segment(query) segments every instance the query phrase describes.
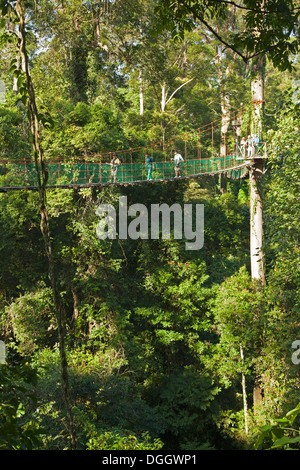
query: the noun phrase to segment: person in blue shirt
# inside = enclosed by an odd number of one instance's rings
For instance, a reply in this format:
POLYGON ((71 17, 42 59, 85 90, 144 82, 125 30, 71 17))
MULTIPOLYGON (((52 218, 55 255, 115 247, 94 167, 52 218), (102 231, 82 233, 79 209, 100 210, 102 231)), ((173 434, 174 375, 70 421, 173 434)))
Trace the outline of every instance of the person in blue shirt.
POLYGON ((257 135, 258 134, 254 135, 253 139, 254 153, 256 154, 258 152, 260 140, 259 136, 257 135))
POLYGON ((153 164, 154 160, 153 157, 148 154, 148 152, 146 152, 145 155, 145 159, 147 171, 147 180, 152 180, 152 174, 153 164))

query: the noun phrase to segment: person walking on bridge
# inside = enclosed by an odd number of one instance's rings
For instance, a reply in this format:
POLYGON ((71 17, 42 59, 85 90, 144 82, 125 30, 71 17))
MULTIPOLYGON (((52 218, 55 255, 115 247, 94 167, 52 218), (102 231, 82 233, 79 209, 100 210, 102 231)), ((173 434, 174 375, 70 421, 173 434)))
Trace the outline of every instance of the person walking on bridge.
POLYGON ((174 158, 173 158, 175 165, 175 177, 181 177, 181 161, 185 161, 184 160, 181 154, 180 154, 176 151, 174 151, 174 158))
POLYGON ((145 159, 147 171, 147 180, 152 180, 152 174, 153 164, 154 160, 153 157, 148 154, 148 152, 146 152, 145 155, 145 159))
POLYGON ((112 182, 115 183, 116 181, 117 176, 118 166, 121 163, 119 159, 117 158, 116 153, 114 153, 112 159, 110 163, 111 169, 111 174, 112 182))

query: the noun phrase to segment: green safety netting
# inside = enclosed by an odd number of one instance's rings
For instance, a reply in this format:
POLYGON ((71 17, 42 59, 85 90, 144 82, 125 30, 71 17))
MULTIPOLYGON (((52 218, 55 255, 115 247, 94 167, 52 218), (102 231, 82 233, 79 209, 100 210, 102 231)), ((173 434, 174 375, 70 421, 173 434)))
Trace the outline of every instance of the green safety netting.
MULTIPOLYGON (((71 163, 61 162, 53 163, 49 162, 46 164, 49 176, 47 186, 77 186, 106 185, 114 182, 110 163, 91 162, 71 163)), ((207 174, 226 173, 228 178, 237 179, 245 177, 247 173, 247 161, 239 156, 231 155, 230 156, 192 160, 187 160, 181 163, 181 177, 190 177, 207 174)), ((8 162, 0 162, 0 187, 14 187, 18 188, 29 187, 38 187, 37 177, 34 163, 25 161, 16 163, 8 162)), ((147 165, 144 163, 122 163, 117 166, 115 182, 121 184, 139 182, 147 180, 147 165)), ((167 180, 175 177, 175 170, 173 162, 153 162, 152 172, 151 176, 153 180, 167 180)))

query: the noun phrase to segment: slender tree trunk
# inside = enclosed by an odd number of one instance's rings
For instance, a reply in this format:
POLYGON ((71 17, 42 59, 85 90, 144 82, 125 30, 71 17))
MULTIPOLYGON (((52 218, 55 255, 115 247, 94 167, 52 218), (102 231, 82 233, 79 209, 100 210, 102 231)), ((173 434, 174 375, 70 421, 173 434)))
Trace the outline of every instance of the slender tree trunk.
POLYGON ((1 339, 0 341, 0 364, 6 364, 6 348, 5 344, 1 339))
POLYGON ((139 72, 139 94, 140 112, 140 116, 143 116, 144 114, 144 101, 143 84, 143 78, 142 69, 140 69, 139 72))
POLYGON ((16 11, 19 21, 19 36, 18 45, 22 62, 25 66, 25 71, 27 83, 28 103, 33 141, 33 148, 36 172, 38 180, 39 208, 41 218, 40 227, 44 241, 45 249, 48 258, 49 274, 52 290, 58 331, 63 393, 67 415, 71 441, 71 448, 76 449, 76 438, 75 427, 73 419, 68 380, 68 368, 65 349, 64 312, 62 301, 59 293, 57 287, 50 235, 48 213, 46 203, 46 187, 48 175, 43 156, 43 152, 40 145, 39 122, 34 89, 32 82, 26 46, 25 17, 21 0, 18 0, 16 4, 16 11))
MULTIPOLYGON (((161 100, 161 111, 162 115, 165 111, 165 109, 167 102, 167 94, 166 85, 164 84, 162 85, 161 86, 162 91, 161 100)), ((165 152, 165 133, 166 129, 165 126, 163 119, 162 118, 161 124, 162 134, 162 138, 163 152, 165 152)))
MULTIPOLYGON (((139 84, 139 96, 140 112, 140 116, 143 116, 144 114, 144 85, 143 74, 143 70, 142 63, 141 65, 140 63, 138 80, 139 84)), ((140 39, 141 43, 143 43, 143 30, 142 26, 139 27, 139 31, 140 39)))
POLYGON ((227 154, 227 134, 230 123, 230 101, 229 94, 222 92, 221 93, 221 108, 222 112, 221 129, 221 134, 220 155, 221 157, 225 157, 227 154))
MULTIPOLYGON (((248 411, 247 400, 246 385, 245 374, 243 369, 242 374, 242 388, 243 400, 244 412, 245 426, 245 430, 246 436, 248 433, 248 411)), ((244 354, 242 345, 240 343, 240 354, 242 362, 243 367, 244 369, 244 354)))
POLYGON ((161 87, 162 91, 161 100, 161 112, 162 114, 165 110, 167 97, 166 86, 164 83, 161 87))

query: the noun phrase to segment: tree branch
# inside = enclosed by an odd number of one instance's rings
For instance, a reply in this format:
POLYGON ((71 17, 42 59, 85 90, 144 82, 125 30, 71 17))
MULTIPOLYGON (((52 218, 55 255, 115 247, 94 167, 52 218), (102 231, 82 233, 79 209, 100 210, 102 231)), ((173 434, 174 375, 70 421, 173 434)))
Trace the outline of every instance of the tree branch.
POLYGON ((189 80, 178 87, 171 95, 167 101, 166 100, 165 106, 169 103, 175 94, 183 87, 193 80, 194 80, 194 77, 190 79, 189 80))
MULTIPOLYGON (((240 9, 257 13, 269 14, 270 13, 282 13, 282 10, 278 9, 273 9, 275 10, 269 9, 266 10, 262 9, 257 9, 244 6, 238 4, 234 1, 230 0, 210 0, 211 3, 215 2, 216 3, 221 3, 225 4, 232 5, 237 8, 240 9)), ((299 8, 295 7, 296 8, 291 9, 291 11, 296 11, 300 9, 300 6, 299 8)))
POLYGON ((227 47, 234 51, 234 52, 242 58, 245 63, 249 62, 250 56, 246 56, 243 54, 237 49, 226 41, 211 27, 209 23, 197 14, 193 9, 192 7, 186 6, 187 8, 194 16, 196 18, 205 25, 210 32, 223 44, 227 47))
MULTIPOLYGON (((190 5, 185 5, 185 6, 190 13, 203 24, 206 26, 206 27, 215 37, 217 39, 225 46, 233 51, 240 57, 241 57, 244 62, 248 64, 249 60, 259 56, 267 52, 274 47, 265 48, 255 52, 252 54, 246 55, 241 52, 233 45, 229 43, 221 37, 209 23, 199 14, 193 9, 195 8, 188 6, 190 5)), ((224 2, 229 1, 231 0, 214 0, 212 1, 224 2)))

